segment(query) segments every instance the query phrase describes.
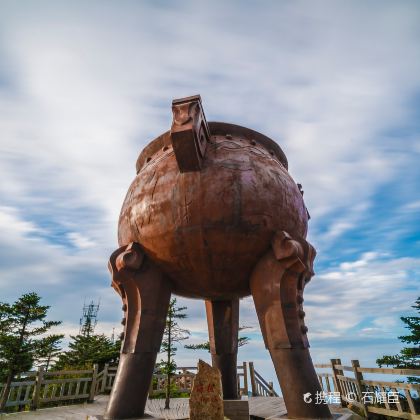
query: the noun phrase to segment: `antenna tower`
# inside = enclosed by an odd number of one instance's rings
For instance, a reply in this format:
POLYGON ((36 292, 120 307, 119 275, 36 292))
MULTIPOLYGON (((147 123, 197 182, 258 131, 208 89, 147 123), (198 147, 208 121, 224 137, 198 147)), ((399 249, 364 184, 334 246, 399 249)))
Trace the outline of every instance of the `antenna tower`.
POLYGON ((80 317, 80 324, 79 335, 88 336, 93 334, 95 328, 97 323, 97 315, 99 310, 100 302, 96 303, 92 301, 88 304, 84 303, 83 310, 83 314, 81 319, 80 317))

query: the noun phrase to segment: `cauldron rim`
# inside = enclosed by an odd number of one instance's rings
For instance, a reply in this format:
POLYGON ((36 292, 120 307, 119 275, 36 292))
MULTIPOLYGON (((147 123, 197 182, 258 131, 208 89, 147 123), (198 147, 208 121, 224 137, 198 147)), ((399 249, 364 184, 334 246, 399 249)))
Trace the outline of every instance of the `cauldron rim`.
MULTIPOLYGON (((286 169, 288 169, 288 163, 286 155, 278 144, 273 140, 261 133, 243 126, 222 122, 211 122, 208 123, 211 135, 226 135, 228 134, 240 136, 248 140, 254 140, 268 150, 272 151, 286 169)), ((150 142, 141 152, 136 163, 136 173, 139 173, 147 159, 152 156, 166 145, 171 145, 170 133, 170 129, 150 142)))

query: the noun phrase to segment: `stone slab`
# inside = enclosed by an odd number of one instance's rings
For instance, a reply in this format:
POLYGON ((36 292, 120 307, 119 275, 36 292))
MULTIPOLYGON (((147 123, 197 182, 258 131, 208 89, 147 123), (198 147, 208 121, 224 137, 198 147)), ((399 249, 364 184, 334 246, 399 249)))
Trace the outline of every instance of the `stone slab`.
POLYGON ((223 400, 224 416, 230 420, 249 420, 249 400, 223 400))

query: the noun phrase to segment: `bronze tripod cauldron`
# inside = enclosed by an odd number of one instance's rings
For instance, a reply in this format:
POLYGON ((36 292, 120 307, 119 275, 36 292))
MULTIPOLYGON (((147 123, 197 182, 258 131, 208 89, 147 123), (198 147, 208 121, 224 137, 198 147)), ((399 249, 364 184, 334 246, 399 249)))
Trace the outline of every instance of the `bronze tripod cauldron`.
POLYGON ((308 349, 307 328, 304 323, 303 289, 313 274, 314 248, 305 240, 309 216, 300 189, 289 174, 287 158, 279 146, 269 138, 253 130, 233 124, 206 121, 199 95, 172 101, 173 120, 171 129, 147 145, 141 153, 136 164, 137 174, 127 193, 120 215, 118 237, 120 247, 111 256, 109 263, 113 286, 122 298, 125 328, 120 361, 106 414, 109 419, 139 417, 143 415, 157 354, 160 348, 171 293, 187 297, 205 299, 212 361, 221 370, 224 399, 238 399, 236 370, 237 360, 239 315, 239 298, 252 294, 257 312, 265 344, 270 353, 282 390, 289 417, 312 418, 326 418, 331 416, 327 406, 304 402, 303 393, 321 391, 308 349))

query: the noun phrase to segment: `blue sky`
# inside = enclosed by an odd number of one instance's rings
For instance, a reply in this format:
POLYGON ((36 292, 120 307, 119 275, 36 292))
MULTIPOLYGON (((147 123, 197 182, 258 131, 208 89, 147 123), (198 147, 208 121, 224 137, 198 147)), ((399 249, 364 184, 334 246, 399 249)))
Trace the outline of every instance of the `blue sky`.
MULTIPOLYGON (((317 247, 316 274, 304 293, 312 356, 319 363, 338 356, 347 361, 356 357, 369 366, 383 353, 396 353, 402 347, 396 337, 404 332, 398 316, 408 314, 419 293, 420 209, 419 177, 420 137, 420 4, 415 1, 286 1, 80 2, 34 1, 20 2, 0 0, 0 300, 12 301, 25 292, 36 290, 51 307, 51 318, 63 320, 61 332, 77 333, 83 300, 101 300, 98 331, 120 330, 120 300, 111 287, 106 265, 109 254, 117 247, 116 235, 117 221, 124 195, 135 174, 135 162, 141 148, 171 125, 171 99, 201 93, 207 119, 231 122, 256 129, 276 140, 288 156, 292 177, 303 184, 306 203, 311 215, 308 239, 317 247)), ((268 355, 264 348, 251 298, 242 301, 241 324, 251 325, 251 343, 240 350, 240 360, 253 360, 268 379, 275 379, 268 355)), ((186 325, 193 333, 191 340, 197 342, 207 337, 203 301, 181 300, 189 306, 186 325)), ((178 364, 209 355, 180 350, 178 364)))

